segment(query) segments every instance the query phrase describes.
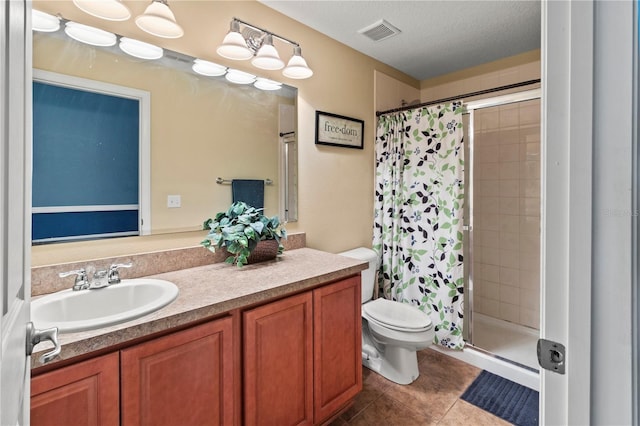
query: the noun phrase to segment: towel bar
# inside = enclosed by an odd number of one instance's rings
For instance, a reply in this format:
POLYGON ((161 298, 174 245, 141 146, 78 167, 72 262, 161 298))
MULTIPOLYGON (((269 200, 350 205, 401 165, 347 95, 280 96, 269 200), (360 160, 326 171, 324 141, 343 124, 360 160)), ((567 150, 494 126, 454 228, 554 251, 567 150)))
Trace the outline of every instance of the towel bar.
MULTIPOLYGON (((232 182, 232 180, 228 179, 224 179, 220 177, 217 177, 216 182, 218 184, 231 184, 232 182)), ((265 179, 264 181, 265 185, 272 185, 273 181, 270 179, 265 179)))

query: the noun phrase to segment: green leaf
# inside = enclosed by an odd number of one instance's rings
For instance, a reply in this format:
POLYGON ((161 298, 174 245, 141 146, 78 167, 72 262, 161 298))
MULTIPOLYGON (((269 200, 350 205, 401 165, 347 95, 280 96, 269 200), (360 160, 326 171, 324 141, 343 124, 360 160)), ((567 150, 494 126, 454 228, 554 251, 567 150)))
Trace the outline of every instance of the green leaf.
POLYGON ((264 228, 264 224, 261 222, 254 222, 249 225, 251 229, 252 228, 259 236, 261 234, 264 228))

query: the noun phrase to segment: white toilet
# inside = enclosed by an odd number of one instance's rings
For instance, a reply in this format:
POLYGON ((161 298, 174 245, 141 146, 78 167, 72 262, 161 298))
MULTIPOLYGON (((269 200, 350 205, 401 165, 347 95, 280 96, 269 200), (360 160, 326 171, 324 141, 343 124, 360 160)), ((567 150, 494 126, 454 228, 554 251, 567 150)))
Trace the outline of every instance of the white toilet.
POLYGON ((381 298, 372 300, 378 266, 378 257, 376 252, 370 249, 361 247, 338 254, 348 257, 369 262, 369 268, 362 272, 362 355, 363 365, 380 374, 391 381, 401 384, 411 384, 419 375, 416 351, 426 348, 432 344, 434 337, 434 329, 429 316, 414 306, 381 298))

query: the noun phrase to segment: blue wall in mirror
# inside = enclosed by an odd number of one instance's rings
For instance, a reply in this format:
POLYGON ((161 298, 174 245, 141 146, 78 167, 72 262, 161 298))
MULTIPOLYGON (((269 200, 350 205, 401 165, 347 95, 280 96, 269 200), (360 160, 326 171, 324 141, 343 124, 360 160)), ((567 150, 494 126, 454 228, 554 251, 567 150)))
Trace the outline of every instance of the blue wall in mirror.
POLYGON ((33 89, 33 222, 33 241, 42 241, 108 234, 137 234, 139 226, 138 214, 139 122, 139 101, 130 99, 38 82, 33 82, 33 89))

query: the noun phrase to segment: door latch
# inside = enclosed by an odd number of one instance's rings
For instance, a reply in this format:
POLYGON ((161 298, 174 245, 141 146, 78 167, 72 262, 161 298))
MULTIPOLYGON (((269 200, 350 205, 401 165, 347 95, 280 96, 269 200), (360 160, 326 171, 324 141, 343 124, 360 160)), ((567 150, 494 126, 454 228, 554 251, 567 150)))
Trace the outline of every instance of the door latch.
POLYGON ((544 339, 539 339, 537 343, 537 350, 538 362, 541 367, 560 374, 565 374, 565 361, 566 357, 564 345, 559 343, 544 339))
POLYGON ((29 357, 32 354, 34 346, 43 341, 48 340, 54 344, 54 349, 40 356, 40 360, 43 364, 48 362, 60 354, 61 350, 61 346, 58 340, 58 328, 54 327, 42 330, 35 328, 32 322, 27 323, 26 353, 29 357))

